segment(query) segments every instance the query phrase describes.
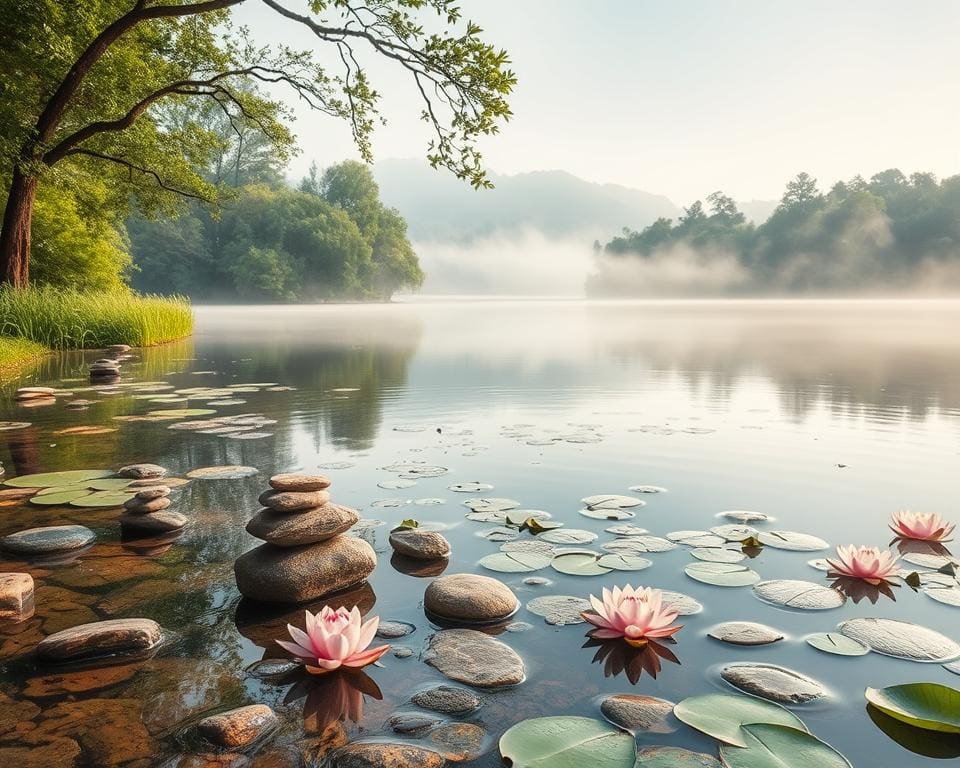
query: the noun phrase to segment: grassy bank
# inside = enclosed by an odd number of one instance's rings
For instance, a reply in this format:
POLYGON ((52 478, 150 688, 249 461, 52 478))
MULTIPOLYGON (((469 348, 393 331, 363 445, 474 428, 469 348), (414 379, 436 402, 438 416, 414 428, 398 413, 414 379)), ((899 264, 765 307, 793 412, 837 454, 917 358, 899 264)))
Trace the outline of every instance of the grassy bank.
POLYGON ((25 339, 0 336, 0 380, 15 373, 21 367, 27 363, 40 358, 50 350, 40 344, 25 339))
POLYGON ((97 348, 115 344, 128 344, 132 346, 149 346, 187 337, 192 331, 193 319, 189 301, 179 297, 144 296, 131 292, 83 292, 45 287, 37 287, 21 290, 0 288, 0 337, 14 337, 11 341, 28 340, 52 349, 97 348))

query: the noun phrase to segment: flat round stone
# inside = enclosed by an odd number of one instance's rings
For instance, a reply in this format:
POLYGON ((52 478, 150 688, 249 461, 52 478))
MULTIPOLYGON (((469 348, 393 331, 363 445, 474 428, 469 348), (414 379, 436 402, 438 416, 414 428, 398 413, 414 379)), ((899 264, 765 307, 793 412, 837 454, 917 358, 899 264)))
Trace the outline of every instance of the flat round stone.
POLYGON ((828 693, 820 683, 798 672, 777 665, 758 663, 736 663, 722 667, 720 674, 723 679, 740 690, 782 704, 799 704, 824 697, 828 693))
POLYGON ((9 535, 0 540, 0 547, 9 552, 22 555, 37 555, 68 551, 82 548, 92 543, 96 538, 94 532, 88 528, 78 525, 64 525, 34 528, 23 530, 9 535))
POLYGON ((159 512, 171 506, 171 500, 164 496, 148 499, 144 499, 136 496, 126 501, 123 505, 124 509, 129 513, 137 515, 141 515, 159 512))
POLYGON ((450 546, 446 538, 436 531, 431 531, 407 528, 396 528, 389 534, 389 542, 394 551, 405 556, 421 560, 434 560, 448 557, 450 553, 450 546))
POLYGON ((452 680, 480 688, 494 688, 519 684, 525 679, 523 660, 506 644, 480 631, 469 629, 451 629, 438 632, 429 639, 423 660, 452 680))
POLYGON ((325 490, 305 491, 307 492, 267 490, 258 497, 258 502, 264 506, 276 512, 289 513, 304 511, 323 506, 330 502, 331 496, 329 492, 325 490))
POLYGON ((663 699, 644 695, 622 694, 614 694, 603 699, 600 706, 601 711, 605 718, 614 724, 630 732, 670 733, 676 729, 667 721, 673 710, 674 703, 663 699))
POLYGON ((311 475, 295 473, 284 473, 272 476, 269 481, 270 486, 277 491, 306 492, 324 490, 331 485, 330 479, 322 475, 311 475))
POLYGON ((427 587, 424 597, 424 607, 427 612, 443 619, 473 623, 491 623, 501 621, 514 614, 518 609, 519 603, 513 592, 504 584, 494 578, 472 574, 449 574, 437 578, 427 587))
POLYGON ((129 618, 82 624, 47 636, 37 645, 36 654, 42 660, 62 662, 147 651, 158 645, 161 640, 161 628, 156 622, 145 618, 129 618))
POLYGON ((158 465, 149 463, 143 463, 124 466, 116 472, 117 476, 122 478, 141 479, 149 479, 166 477, 167 469, 158 465))
POLYGON ((770 644, 784 639, 784 634, 766 625, 752 622, 735 621, 722 623, 715 626, 708 631, 708 636, 723 642, 738 645, 752 646, 770 644))
POLYGON ((127 530, 133 530, 154 533, 160 533, 180 530, 188 524, 188 518, 177 512, 164 510, 147 514, 129 512, 120 516, 119 520, 121 527, 127 530))
POLYGON ((378 626, 376 636, 387 639, 396 639, 413 633, 416 628, 414 625, 404 622, 396 621, 381 621, 378 626))
POLYGON ((418 692, 411 697, 411 702, 421 708, 445 714, 459 715, 474 711, 482 705, 482 699, 471 690, 449 685, 440 685, 418 692))
POLYGON ((203 718, 197 724, 197 730, 203 738, 216 745, 229 748, 239 748, 251 744, 279 726, 279 720, 271 708, 262 704, 253 704, 203 718))
POLYGON ((417 746, 406 744, 372 743, 351 743, 337 749, 329 754, 324 765, 330 768, 441 768, 446 765, 446 759, 440 754, 417 746))
POLYGON ((246 529, 251 535, 280 547, 290 547, 326 541, 346 531, 358 521, 359 517, 354 510, 334 504, 327 504, 295 514, 264 509, 257 513, 247 524, 246 529))
POLYGON ((137 491, 135 495, 135 498, 145 501, 149 501, 170 496, 171 488, 166 485, 157 485, 151 487, 143 488, 137 491))

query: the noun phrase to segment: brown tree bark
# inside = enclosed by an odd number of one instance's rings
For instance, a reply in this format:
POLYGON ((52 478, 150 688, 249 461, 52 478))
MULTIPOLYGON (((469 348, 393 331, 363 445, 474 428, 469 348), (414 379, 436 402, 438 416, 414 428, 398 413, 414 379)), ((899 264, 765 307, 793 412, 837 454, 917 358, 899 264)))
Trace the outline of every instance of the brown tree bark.
POLYGON ((18 169, 14 169, 0 232, 0 280, 16 288, 27 287, 29 280, 29 265, 31 242, 31 230, 33 210, 38 180, 35 176, 26 176, 18 169))

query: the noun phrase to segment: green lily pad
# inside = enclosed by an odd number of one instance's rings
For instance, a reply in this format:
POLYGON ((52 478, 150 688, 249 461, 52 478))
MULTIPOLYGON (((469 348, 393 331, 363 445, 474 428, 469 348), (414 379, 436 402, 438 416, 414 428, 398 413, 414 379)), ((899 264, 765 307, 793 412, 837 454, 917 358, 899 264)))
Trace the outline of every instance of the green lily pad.
POLYGON ((729 563, 737 563, 745 559, 746 555, 741 551, 733 549, 710 547, 697 547, 690 550, 690 554, 697 559, 708 562, 729 563))
POLYGON ((742 725, 741 730, 745 743, 743 748, 720 745, 721 761, 726 768, 852 768, 846 758, 830 746, 804 730, 780 724, 756 722, 742 725))
POLYGON ((746 566, 736 564, 700 561, 693 563, 685 567, 684 572, 691 578, 698 581, 720 587, 738 587, 749 586, 759 581, 761 576, 746 566))
POLYGON ((49 506, 65 505, 75 500, 89 495, 93 492, 90 488, 72 486, 65 488, 50 488, 36 494, 29 499, 29 503, 34 505, 49 506))
POLYGON ((524 552, 520 551, 508 552, 501 551, 486 556, 480 559, 479 564, 483 567, 497 572, 512 573, 531 572, 545 568, 551 564, 552 556, 541 552, 524 552))
POLYGON ((545 595, 530 600, 526 606, 528 611, 544 618, 545 622, 552 625, 580 624, 585 622, 580 613, 591 610, 591 604, 589 600, 581 597, 565 595, 545 595))
POLYGON ((113 470, 95 469, 84 469, 24 475, 5 480, 4 484, 9 487, 35 487, 46 488, 56 486, 71 486, 80 484, 91 480, 110 477, 114 475, 113 470))
POLYGON ((565 528, 561 529, 548 531, 539 535, 539 539, 548 543, 558 545, 567 545, 586 544, 592 542, 597 539, 597 534, 586 530, 565 528))
POLYGON ((652 561, 637 555, 626 553, 609 553, 603 555, 599 558, 598 563, 601 567, 622 571, 637 571, 645 569, 652 565, 652 561))
POLYGON ((824 652, 845 656, 858 656, 865 655, 870 652, 870 648, 862 643, 839 633, 829 632, 813 634, 807 637, 806 642, 813 647, 824 652))
POLYGON ((127 478, 105 478, 101 479, 95 479, 87 483, 86 487, 98 491, 114 491, 124 489, 131 483, 131 479, 127 478))
POLYGON ((60 494, 77 491, 78 492, 84 491, 89 492, 92 490, 88 483, 79 483, 66 486, 54 486, 43 488, 36 492, 35 496, 42 496, 56 494, 60 494))
POLYGON ((829 544, 818 537, 808 534, 789 531, 775 530, 761 532, 758 537, 763 544, 778 549, 793 551, 815 551, 829 548, 829 544))
POLYGON ((806 731, 806 727, 796 715, 777 704, 750 696, 731 694, 707 694, 689 697, 674 706, 674 715, 685 724, 726 744, 741 747, 747 747, 746 735, 742 730, 743 724, 763 723, 781 725, 806 731))
POLYGON ((535 718, 522 721, 506 731, 500 739, 499 747, 502 757, 514 768, 581 768, 588 765, 594 768, 634 768, 636 756, 634 737, 601 721, 590 718, 570 716, 535 718))
POLYGON ((587 507, 580 510, 580 514, 591 519, 606 520, 623 520, 635 518, 635 513, 623 508, 600 507, 587 507))
POLYGON ((469 499, 462 503, 474 512, 503 512, 520 507, 520 502, 512 499, 487 497, 469 499))
POLYGON ((553 569, 561 573, 578 576, 592 576, 609 574, 612 569, 601 566, 599 554, 588 551, 580 551, 561 554, 553 558, 550 564, 553 569))
POLYGON ((602 545, 603 549, 609 552, 626 553, 656 553, 669 551, 676 548, 676 544, 664 538, 650 535, 632 536, 622 537, 602 545))
POLYGON ((642 500, 631 496, 611 494, 602 494, 585 497, 580 501, 590 509, 601 509, 612 510, 643 506, 647 503, 642 500))
POLYGON ((490 491, 494 489, 493 485, 488 483, 472 482, 468 482, 466 483, 458 483, 448 486, 448 490, 460 493, 482 493, 490 491))
POLYGON ((870 704, 891 717, 921 729, 955 734, 960 734, 960 690, 936 683, 923 682, 892 686, 881 689, 867 688, 864 696, 870 704))
POLYGON ((70 501, 70 506, 79 507, 100 507, 104 508, 122 506, 136 491, 132 489, 128 492, 120 491, 97 491, 84 496, 81 496, 70 501))
POLYGON ((693 597, 677 592, 666 590, 662 590, 662 597, 663 605, 672 609, 682 616, 698 614, 703 611, 703 605, 693 597))

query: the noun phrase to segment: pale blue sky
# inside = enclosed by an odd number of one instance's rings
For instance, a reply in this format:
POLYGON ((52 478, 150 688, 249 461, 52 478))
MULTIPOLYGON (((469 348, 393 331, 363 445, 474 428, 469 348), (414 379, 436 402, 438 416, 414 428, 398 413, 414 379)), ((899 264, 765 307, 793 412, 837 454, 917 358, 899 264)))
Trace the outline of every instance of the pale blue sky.
MULTIPOLYGON (((897 166, 906 171, 931 170, 942 176, 960 173, 960 2, 949 0, 805 0, 797 3, 772 0, 463 0, 464 15, 483 25, 489 39, 508 50, 520 81, 512 102, 515 117, 498 136, 483 143, 488 166, 502 173, 561 168, 593 181, 618 183, 668 195, 680 204, 721 188, 741 200, 777 198, 787 178, 804 169, 828 184, 837 179, 897 166)), ((425 137, 407 80, 378 63, 369 69, 377 87, 387 94, 383 108, 390 125, 377 131, 374 148, 378 158, 423 156, 425 137)), ((346 127, 299 108, 296 129, 304 152, 292 168, 299 175, 314 158, 322 166, 354 154, 346 127)), ((260 39, 311 45, 310 35, 277 18, 262 4, 243 5, 237 17, 252 25, 260 39)))

